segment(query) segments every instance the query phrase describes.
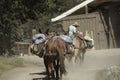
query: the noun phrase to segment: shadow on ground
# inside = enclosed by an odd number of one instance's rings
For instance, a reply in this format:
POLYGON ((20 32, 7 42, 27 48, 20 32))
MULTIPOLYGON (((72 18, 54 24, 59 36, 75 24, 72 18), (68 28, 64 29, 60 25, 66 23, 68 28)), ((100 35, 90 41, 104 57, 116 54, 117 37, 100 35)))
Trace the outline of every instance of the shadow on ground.
POLYGON ((42 72, 40 73, 30 73, 30 75, 46 75, 46 72, 42 72))
POLYGON ((34 78, 31 80, 47 80, 47 77, 43 77, 45 78, 34 78))
MULTIPOLYGON (((30 75, 46 75, 46 72, 42 72, 40 73, 30 73, 30 75)), ((42 78, 34 78, 31 80, 47 80, 47 76, 46 76, 42 78)))

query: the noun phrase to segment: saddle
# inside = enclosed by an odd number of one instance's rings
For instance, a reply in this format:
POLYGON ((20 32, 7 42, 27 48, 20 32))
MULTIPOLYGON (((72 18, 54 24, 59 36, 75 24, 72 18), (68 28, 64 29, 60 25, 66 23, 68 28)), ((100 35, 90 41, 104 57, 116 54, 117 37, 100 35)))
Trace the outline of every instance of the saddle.
POLYGON ((33 50, 36 52, 34 53, 40 57, 42 57, 44 53, 45 49, 45 42, 41 42, 43 43, 35 44, 34 43, 33 50))
POLYGON ((60 38, 64 41, 70 44, 72 44, 72 40, 73 41, 71 37, 67 35, 60 35, 60 38))
POLYGON ((60 37, 64 42, 65 40, 66 46, 66 52, 65 50, 66 54, 70 54, 74 51, 72 51, 73 46, 72 42, 73 42, 72 38, 67 35, 60 35, 60 37))
POLYGON ((31 52, 36 55, 40 57, 42 57, 44 53, 44 49, 46 40, 47 39, 43 37, 45 36, 41 37, 43 36, 37 34, 36 38, 33 38, 33 43, 31 48, 31 52))

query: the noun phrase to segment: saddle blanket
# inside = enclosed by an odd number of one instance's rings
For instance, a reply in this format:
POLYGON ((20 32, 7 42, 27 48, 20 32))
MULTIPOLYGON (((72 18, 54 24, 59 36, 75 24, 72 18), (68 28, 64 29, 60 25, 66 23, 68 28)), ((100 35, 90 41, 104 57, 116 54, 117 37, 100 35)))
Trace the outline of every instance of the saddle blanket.
POLYGON ((35 44, 38 44, 44 42, 46 40, 46 36, 43 34, 37 34, 33 36, 33 40, 35 44))
POLYGON ((73 42, 72 38, 66 35, 60 35, 60 38, 66 42, 71 43, 73 42))

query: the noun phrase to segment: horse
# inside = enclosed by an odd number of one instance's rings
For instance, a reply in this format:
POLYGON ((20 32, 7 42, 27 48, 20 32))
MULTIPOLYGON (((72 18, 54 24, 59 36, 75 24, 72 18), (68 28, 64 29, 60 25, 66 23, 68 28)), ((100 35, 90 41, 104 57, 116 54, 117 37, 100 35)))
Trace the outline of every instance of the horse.
POLYGON ((63 35, 65 38, 64 40, 62 36, 62 39, 66 42, 67 46, 68 49, 66 49, 70 51, 65 55, 65 56, 67 60, 71 61, 72 59, 73 63, 77 63, 76 62, 78 58, 80 59, 80 63, 82 63, 84 59, 85 51, 86 53, 87 46, 86 42, 83 36, 84 35, 81 35, 78 31, 75 36, 72 40, 72 42, 70 39, 67 38, 71 38, 67 35, 68 33, 64 31, 63 30, 63 35), (69 40, 71 41, 69 43, 68 39, 69 40))
POLYGON ((66 45, 64 41, 57 36, 52 37, 54 38, 49 39, 46 43, 45 49, 45 53, 43 57, 45 66, 46 67, 46 71, 48 76, 48 80, 50 80, 52 78, 56 78, 56 80, 60 79, 61 80, 62 80, 62 75, 65 74, 66 74, 65 63, 64 65, 65 55, 64 57, 66 49, 66 45))
POLYGON ((36 44, 38 45, 33 45, 31 49, 31 52, 36 55, 40 57, 41 58, 43 58, 44 64, 46 69, 47 77, 48 79, 46 80, 50 80, 56 78, 55 80, 59 80, 58 79, 62 80, 62 75, 65 74, 66 74, 65 64, 64 63, 66 51, 66 44, 62 39, 61 40, 59 36, 53 36, 51 37, 44 42, 42 43, 36 44))
POLYGON ((77 63, 76 62, 79 57, 81 64, 83 62, 85 53, 87 48, 86 44, 84 40, 85 39, 80 38, 79 36, 75 36, 73 39, 73 43, 72 43, 74 46, 74 50, 72 56, 73 63, 77 63))
POLYGON ((74 51, 72 55, 73 64, 74 62, 75 64, 78 58, 80 59, 80 63, 83 63, 85 54, 87 49, 92 49, 94 46, 94 40, 92 38, 91 39, 89 35, 86 35, 84 36, 77 33, 73 39, 73 43, 72 43, 74 46, 74 51))

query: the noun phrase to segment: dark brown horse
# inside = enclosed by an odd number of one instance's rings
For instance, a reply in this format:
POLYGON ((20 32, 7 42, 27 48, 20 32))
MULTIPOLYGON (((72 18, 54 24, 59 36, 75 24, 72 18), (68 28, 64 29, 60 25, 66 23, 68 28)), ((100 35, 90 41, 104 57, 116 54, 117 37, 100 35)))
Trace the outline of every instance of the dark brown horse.
POLYGON ((54 80, 53 79, 57 80, 61 79, 60 80, 62 79, 62 75, 66 73, 64 62, 66 51, 66 43, 61 39, 57 36, 53 36, 55 37, 51 37, 50 39, 46 40, 46 42, 38 44, 39 45, 33 45, 33 47, 31 49, 32 53, 40 57, 43 57, 44 63, 46 70, 48 78, 48 80, 52 80, 50 79, 54 80))
POLYGON ((46 51, 43 58, 44 58, 44 62, 46 69, 48 77, 48 80, 51 78, 54 78, 55 76, 56 80, 60 79, 61 80, 62 79, 62 75, 66 73, 64 62, 65 57, 64 54, 65 56, 66 47, 65 42, 62 40, 57 36, 56 36, 52 38, 47 41, 46 44, 45 51, 46 51))

